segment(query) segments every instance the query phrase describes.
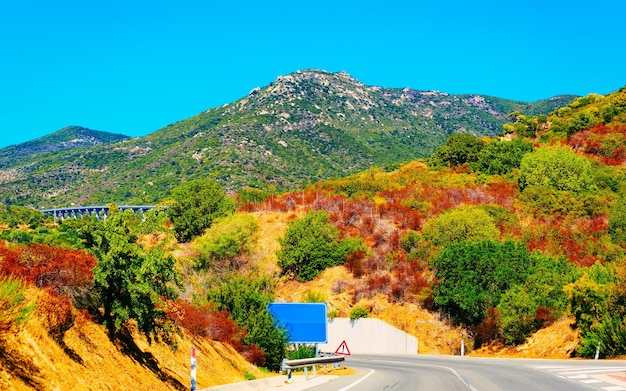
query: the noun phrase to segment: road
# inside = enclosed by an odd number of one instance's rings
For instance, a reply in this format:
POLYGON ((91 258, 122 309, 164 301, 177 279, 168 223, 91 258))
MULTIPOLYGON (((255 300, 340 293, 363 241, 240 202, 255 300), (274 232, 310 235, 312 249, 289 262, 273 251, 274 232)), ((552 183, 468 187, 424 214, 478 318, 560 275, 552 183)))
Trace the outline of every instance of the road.
POLYGON ((601 360, 547 360, 525 359, 498 359, 423 355, 413 356, 374 356, 360 355, 347 358, 345 366, 358 370, 358 374, 342 377, 320 386, 307 389, 313 391, 345 391, 352 390, 365 391, 442 390, 449 391, 552 391, 557 390, 580 391, 626 391, 626 361, 622 360, 609 361, 601 360))

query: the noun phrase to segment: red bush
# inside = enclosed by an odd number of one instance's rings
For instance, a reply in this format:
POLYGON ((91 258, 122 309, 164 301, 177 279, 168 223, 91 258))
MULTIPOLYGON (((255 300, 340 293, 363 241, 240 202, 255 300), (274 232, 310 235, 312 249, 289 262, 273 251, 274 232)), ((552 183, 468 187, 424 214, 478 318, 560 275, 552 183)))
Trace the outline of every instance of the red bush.
POLYGON ((355 277, 359 277, 366 273, 364 268, 363 261, 366 256, 366 252, 362 250, 358 250, 348 254, 344 263, 344 265, 355 277))
POLYGON ((487 313, 484 319, 476 328, 474 342, 476 348, 478 348, 484 344, 493 343, 502 343, 502 334, 500 324, 500 316, 498 310, 491 306, 487 311, 487 313))
POLYGON ((92 255, 80 250, 65 249, 60 247, 54 247, 38 244, 31 244, 27 246, 20 246, 14 249, 8 248, 3 241, 0 245, 0 255, 2 259, 0 266, 0 271, 5 274, 10 274, 21 277, 40 288, 49 288, 59 293, 68 293, 68 290, 89 286, 93 280, 93 269, 97 262, 92 255))
POLYGON ((542 324, 541 328, 547 327, 553 324, 556 320, 556 319, 553 315, 553 309, 543 306, 540 307, 536 309, 535 320, 542 324))
POLYGON ((231 319, 228 311, 217 311, 211 306, 205 306, 197 307, 185 301, 178 300, 168 312, 168 318, 173 321, 176 325, 185 329, 195 336, 207 338, 227 344, 231 346, 250 362, 256 365, 261 366, 265 365, 266 360, 265 353, 254 344, 247 345, 243 342, 246 335, 246 331, 238 326, 236 322, 231 319))
POLYGON ((370 291, 381 291, 386 289, 389 285, 391 281, 390 275, 386 273, 382 274, 378 274, 370 275, 367 281, 367 286, 370 291))

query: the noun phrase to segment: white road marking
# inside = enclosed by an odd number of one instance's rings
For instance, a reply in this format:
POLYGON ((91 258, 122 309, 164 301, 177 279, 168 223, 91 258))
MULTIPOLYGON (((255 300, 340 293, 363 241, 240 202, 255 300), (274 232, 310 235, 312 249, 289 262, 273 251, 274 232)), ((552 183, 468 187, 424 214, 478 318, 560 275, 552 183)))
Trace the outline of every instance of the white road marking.
MULTIPOLYGON (((608 383, 605 381, 592 378, 593 375, 607 374, 619 372, 626 372, 626 367, 607 367, 601 368, 589 366, 585 367, 578 367, 559 365, 560 366, 544 365, 538 366, 531 366, 535 369, 555 374, 557 376, 580 382, 580 383, 590 385, 595 384, 597 388, 599 383, 608 383)), ((626 387, 614 385, 613 386, 599 387, 599 389, 606 391, 626 391, 626 387)))
POLYGON ((372 369, 371 368, 369 373, 353 383, 339 390, 340 391, 346 391, 354 387, 363 381, 374 373, 376 372, 372 369))

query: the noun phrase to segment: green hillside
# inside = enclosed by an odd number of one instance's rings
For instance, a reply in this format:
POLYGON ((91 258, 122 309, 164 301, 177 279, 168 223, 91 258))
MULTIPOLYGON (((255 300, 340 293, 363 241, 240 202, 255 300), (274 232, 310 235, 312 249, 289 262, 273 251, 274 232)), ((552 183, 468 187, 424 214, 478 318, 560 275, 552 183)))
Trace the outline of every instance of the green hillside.
POLYGON ((124 140, 129 138, 128 136, 89 129, 77 126, 69 126, 50 134, 30 141, 0 149, 0 168, 16 165, 15 164, 18 160, 50 152, 55 152, 68 149, 82 148, 100 145, 124 140))
MULTIPOLYGON (((107 329, 111 341, 126 341, 129 328, 156 340, 169 341, 182 329, 194 335, 226 342, 254 364, 277 370, 285 354, 285 337, 268 317, 267 303, 274 301, 328 302, 329 316, 381 318, 420 339, 420 352, 457 354, 462 339, 469 354, 519 354, 525 357, 593 357, 599 346, 601 358, 626 356, 626 88, 610 95, 581 97, 549 114, 536 116, 514 115, 516 122, 505 126, 504 137, 480 137, 466 133, 453 133, 426 159, 417 159, 393 169, 374 167, 347 176, 318 181, 288 193, 236 199, 237 204, 212 178, 189 182, 174 189, 167 214, 112 213, 107 219, 86 218, 54 221, 27 207, 0 207, 0 287, 7 298, 0 333, 7 337, 32 324, 33 304, 45 305, 43 298, 25 295, 26 289, 46 289, 58 304, 38 312, 48 314, 49 332, 61 349, 56 353, 77 360, 81 357, 63 339, 81 327, 74 320, 79 307, 107 329), (524 348, 531 337, 548 334, 557 325, 549 342, 531 349, 524 348)), ((32 381, 32 376, 18 370, 15 362, 37 369, 37 361, 21 355, 0 365, 0 369, 18 381, 32 381)), ((175 125, 163 129, 163 138, 176 136, 175 125)), ((201 133, 190 130, 174 147, 201 133)), ((113 145, 133 151, 133 140, 113 145)), ((157 147, 152 135, 141 141, 157 147)), ((71 156, 67 150, 57 156, 71 156)))
POLYGON ((511 111, 530 114, 540 109, 546 114, 571 97, 552 99, 531 104, 475 95, 453 95, 442 92, 383 88, 364 85, 347 74, 308 70, 280 77, 268 86, 252 90, 249 95, 233 103, 208 110, 191 118, 177 122, 144 137, 91 146, 64 149, 55 146, 66 145, 54 140, 54 134, 31 145, 23 144, 0 151, 5 160, 0 167, 1 203, 32 206, 39 208, 76 204, 123 203, 156 203, 165 198, 173 187, 189 179, 204 177, 214 178, 230 192, 246 187, 284 191, 323 179, 353 174, 374 166, 392 168, 400 163, 427 157, 453 133, 493 136, 501 132, 511 111), (48 146, 44 148, 35 147, 45 141, 48 146))

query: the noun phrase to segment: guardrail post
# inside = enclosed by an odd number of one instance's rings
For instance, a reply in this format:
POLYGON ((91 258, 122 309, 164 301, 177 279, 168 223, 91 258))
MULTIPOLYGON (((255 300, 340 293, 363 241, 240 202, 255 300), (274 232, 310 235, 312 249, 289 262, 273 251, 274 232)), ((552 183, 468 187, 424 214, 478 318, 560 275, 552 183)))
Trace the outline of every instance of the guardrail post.
POLYGON ((282 368, 287 370, 288 376, 288 383, 291 379, 291 370, 295 368, 304 368, 305 376, 308 381, 308 368, 313 367, 314 376, 317 376, 317 365, 322 365, 340 363, 344 361, 345 356, 337 356, 322 357, 318 357, 306 359, 302 359, 290 360, 283 359, 282 368))

